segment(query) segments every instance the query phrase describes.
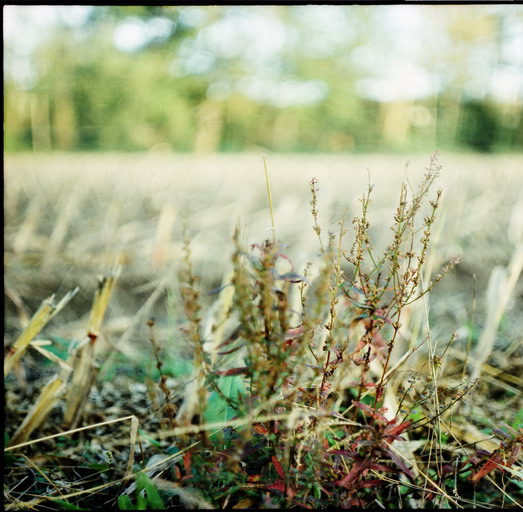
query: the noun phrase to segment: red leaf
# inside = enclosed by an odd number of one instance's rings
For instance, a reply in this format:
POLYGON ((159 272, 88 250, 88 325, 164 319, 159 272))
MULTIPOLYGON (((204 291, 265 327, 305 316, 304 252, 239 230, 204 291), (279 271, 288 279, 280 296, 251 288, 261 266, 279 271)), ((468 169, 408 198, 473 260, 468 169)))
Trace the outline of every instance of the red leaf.
POLYGON ((230 370, 218 371, 216 371, 213 373, 217 375, 230 376, 242 374, 247 374, 248 372, 248 367, 237 367, 239 368, 228 369, 230 370))
POLYGON ((263 435, 267 435, 269 434, 269 430, 261 424, 255 424, 253 427, 254 430, 259 434, 263 435))
POLYGON ((267 490, 276 490, 282 492, 282 493, 285 492, 285 483, 283 480, 279 480, 275 482, 266 487, 267 490))
POLYGON ((356 480, 360 475, 364 475, 368 470, 371 463, 371 459, 364 459, 360 458, 360 459, 356 461, 348 474, 341 480, 335 482, 336 485, 341 486, 346 486, 356 480))
POLYGON ((384 453, 388 455, 396 465, 400 468, 402 472, 406 475, 412 480, 414 479, 414 475, 412 471, 407 467, 403 460, 398 457, 393 451, 386 448, 382 448, 384 453))
POLYGON ((276 490, 280 492, 285 493, 286 491, 286 494, 289 499, 293 499, 296 495, 296 491, 289 485, 286 486, 284 481, 282 480, 277 480, 277 481, 270 485, 265 488, 268 490, 276 490))
POLYGON ((357 453, 353 451, 349 450, 330 450, 329 452, 330 454, 341 455, 345 457, 351 458, 354 459, 354 458, 358 457, 357 453))
POLYGON ((487 462, 486 461, 479 471, 472 476, 471 481, 474 483, 476 483, 481 479, 498 467, 503 461, 502 456, 498 453, 494 452, 487 462))
POLYGON ((240 345, 236 347, 228 350, 224 351, 217 352, 218 355, 227 355, 232 353, 244 347, 246 345, 240 345))
POLYGON ((395 426, 393 426, 393 422, 397 419, 396 418, 390 422, 389 423, 384 430, 385 435, 389 436, 393 436, 395 437, 399 435, 404 432, 407 428, 409 428, 412 423, 413 422, 409 420, 395 426))
POLYGON ((393 468, 384 464, 378 463, 373 463, 370 465, 370 469, 373 469, 377 471, 397 473, 401 471, 397 468, 393 468))
POLYGON ((191 462, 192 456, 190 452, 186 452, 183 458, 183 463, 186 475, 190 475, 192 474, 191 469, 191 462))
POLYGON ((274 466, 279 476, 284 480, 286 479, 285 473, 281 464, 277 458, 276 456, 272 456, 271 460, 272 460, 274 466))
POLYGON ((363 488, 376 487, 383 484, 385 482, 382 480, 378 479, 374 479, 372 480, 366 480, 359 483, 358 486, 359 488, 363 488))

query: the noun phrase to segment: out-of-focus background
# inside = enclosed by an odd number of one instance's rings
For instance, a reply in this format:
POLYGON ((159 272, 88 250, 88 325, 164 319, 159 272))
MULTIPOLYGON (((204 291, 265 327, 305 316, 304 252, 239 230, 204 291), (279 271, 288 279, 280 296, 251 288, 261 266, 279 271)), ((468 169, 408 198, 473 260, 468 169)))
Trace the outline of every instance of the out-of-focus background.
MULTIPOLYGON (((435 150, 440 150, 441 178, 434 186, 444 191, 433 255, 434 274, 456 253, 464 259, 456 271, 433 292, 430 313, 443 337, 461 328, 464 342, 477 337, 485 320, 486 287, 495 266, 506 267, 523 240, 523 9, 520 5, 448 5, 140 6, 4 6, 4 225, 7 341, 46 297, 80 286, 80 292, 62 314, 64 338, 84 330, 97 275, 119 259, 124 266, 105 334, 130 332, 134 316, 155 290, 172 290, 148 312, 172 320, 176 292, 162 281, 169 269, 181 267, 183 224, 187 225, 196 270, 204 293, 219 286, 228 269, 234 225, 241 224, 245 244, 271 237, 263 158, 265 154, 272 187, 276 233, 299 272, 305 263, 318 257, 319 246, 311 225, 309 180, 319 178, 319 210, 324 232, 335 229, 346 208, 349 219, 360 214, 360 200, 369 183, 374 185, 371 221, 377 247, 388 244, 394 208, 404 179, 416 189, 435 150)), ((521 340, 516 329, 523 291, 519 282, 508 304, 509 321, 497 342, 506 347, 521 340)), ((147 337, 134 331, 129 341, 138 343, 147 337)))
POLYGON ((523 92, 523 8, 509 5, 419 5, 185 6, 4 6, 5 147, 7 151, 121 151, 166 150, 190 152, 242 151, 260 148, 281 152, 348 152, 460 150, 514 151, 523 144, 522 98, 523 92))

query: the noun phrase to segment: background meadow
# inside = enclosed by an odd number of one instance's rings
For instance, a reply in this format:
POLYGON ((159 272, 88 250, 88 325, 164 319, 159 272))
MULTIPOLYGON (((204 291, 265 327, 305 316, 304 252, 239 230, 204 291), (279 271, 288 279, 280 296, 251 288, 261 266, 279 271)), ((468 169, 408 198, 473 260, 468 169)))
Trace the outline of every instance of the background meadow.
MULTIPOLYGON (((123 316, 128 306, 138 307, 167 271, 181 264, 184 225, 191 242, 192 256, 204 290, 208 292, 218 287, 230 264, 232 232, 239 225, 245 245, 260 243, 273 236, 264 171, 263 154, 193 156, 156 154, 138 155, 47 155, 7 156, 5 168, 6 191, 5 204, 6 276, 36 305, 50 289, 65 290, 77 283, 87 287, 76 300, 89 300, 94 286, 92 276, 107 269, 116 261, 122 261, 126 270, 122 277, 128 288, 121 292, 123 316)), ((442 300, 430 305, 439 318, 457 322, 452 329, 463 326, 475 316, 479 322, 483 313, 472 309, 472 297, 481 308, 490 275, 495 266, 507 266, 519 245, 522 234, 521 156, 443 155, 438 158, 443 170, 434 187, 443 189, 443 205, 438 220, 438 235, 433 247, 435 268, 441 267, 453 256, 462 255, 463 261, 450 277, 433 294, 442 300)), ((359 215, 361 200, 369 184, 373 186, 370 220, 378 249, 383 249, 391 240, 390 223, 403 181, 408 181, 415 188, 426 172, 431 156, 368 155, 348 156, 324 155, 268 155, 266 159, 273 196, 276 233, 297 269, 319 258, 319 249, 312 225, 309 182, 313 177, 319 180, 319 217, 325 231, 336 231, 338 223, 345 213, 349 220, 359 215)), ((518 311, 516 294, 511 300, 514 311, 518 311)), ((154 316, 166 314, 165 306, 161 306, 154 316)))

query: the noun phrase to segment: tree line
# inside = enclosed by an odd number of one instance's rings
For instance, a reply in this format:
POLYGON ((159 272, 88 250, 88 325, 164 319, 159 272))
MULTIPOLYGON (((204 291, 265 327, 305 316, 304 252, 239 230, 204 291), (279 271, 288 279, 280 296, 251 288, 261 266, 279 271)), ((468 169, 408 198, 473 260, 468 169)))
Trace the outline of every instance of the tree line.
MULTIPOLYGON (((279 152, 335 152, 451 149, 455 150, 504 151, 517 150, 523 144, 522 98, 499 99, 486 89, 475 94, 466 84, 487 82, 488 75, 505 64, 514 23, 522 23, 521 12, 451 6, 447 12, 432 6, 423 6, 423 17, 435 16, 433 22, 450 42, 451 54, 445 54, 439 45, 424 47, 416 62, 431 72, 440 85, 431 94, 420 97, 377 97, 370 94, 380 64, 371 53, 386 59, 388 39, 380 31, 380 6, 335 6, 340 26, 329 33, 316 10, 317 20, 305 6, 165 6, 93 6, 81 25, 68 23, 66 6, 62 6, 61 17, 47 38, 31 55, 32 79, 24 81, 5 71, 4 76, 4 144, 7 151, 126 151, 161 150, 207 152, 222 151, 248 151, 260 147, 279 152), (483 55, 484 67, 477 65, 477 55, 483 55)), ((17 46, 6 43, 3 54, 17 65, 17 46)), ((413 38, 412 45, 424 43, 413 38)))

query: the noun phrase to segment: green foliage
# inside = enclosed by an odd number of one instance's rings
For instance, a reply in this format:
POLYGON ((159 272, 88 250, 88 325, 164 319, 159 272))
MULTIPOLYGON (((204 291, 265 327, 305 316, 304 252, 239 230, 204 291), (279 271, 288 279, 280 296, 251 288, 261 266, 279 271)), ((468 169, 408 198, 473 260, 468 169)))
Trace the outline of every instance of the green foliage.
POLYGON ((215 383, 220 391, 211 391, 207 405, 204 412, 204 417, 205 421, 210 423, 215 422, 225 422, 238 415, 238 405, 235 409, 230 403, 240 404, 244 390, 244 386, 242 378, 236 374, 232 376, 220 376, 215 383))
MULTIPOLYGON (((422 215, 424 203, 439 171, 435 154, 424 178, 409 200, 406 186, 402 187, 392 227, 392 241, 379 256, 373 247, 368 217, 371 189, 362 198, 362 215, 353 220, 354 239, 350 249, 343 248, 346 230, 342 219, 338 236, 330 232, 325 241, 318 220, 317 180, 311 180, 313 227, 319 239, 322 261, 314 287, 306 275, 298 274, 276 240, 251 245, 248 251, 240 243, 239 230, 235 231, 232 281, 219 292, 233 290, 232 298, 217 323, 237 321, 235 332, 222 338, 215 324, 207 341, 202 334, 203 311, 186 241, 186 269, 182 273, 182 301, 189 323, 182 329, 194 351, 194 375, 202 385, 183 401, 195 405, 193 414, 203 410, 203 424, 226 421, 229 425, 216 434, 219 444, 200 434, 184 436, 183 444, 205 442, 207 450, 194 449, 184 457, 184 469, 192 487, 198 488, 209 502, 219 507, 222 499, 261 500, 261 494, 253 493, 245 499, 242 492, 250 482, 263 483, 260 488, 271 492, 271 501, 278 506, 317 506, 325 496, 330 505, 361 506, 378 496, 382 498, 380 474, 400 474, 411 483, 416 481, 415 468, 398 454, 396 446, 417 429, 429 423, 436 429, 438 418, 461 401, 471 385, 457 386, 455 396, 438 402, 436 386, 442 356, 432 356, 426 373, 413 374, 394 414, 389 415, 385 404, 402 376, 396 375, 391 356, 401 337, 401 322, 406 309, 429 292, 457 262, 455 258, 433 281, 425 282, 420 277, 425 264, 441 192, 437 192, 422 215), (300 294, 302 309, 291 308, 292 293, 300 294), (352 277, 342 270, 341 261, 351 264, 352 277), (252 417, 252 424, 240 423, 252 417), (349 383, 342 377, 350 374, 349 383)), ((438 435, 438 449, 444 449, 449 438, 445 431, 438 435)), ((448 478, 434 467, 433 482, 448 478)))
MULTIPOLYGON (((369 49, 377 53, 387 46, 376 29, 380 11, 350 6, 337 10, 350 35, 318 52, 310 42, 321 40, 323 27, 307 21, 306 6, 266 6, 264 12, 229 6, 94 6, 84 24, 76 28, 63 24, 58 25, 32 56, 34 79, 29 87, 6 74, 4 81, 6 118, 5 145, 8 151, 30 150, 139 151, 155 148, 183 151, 243 151, 259 145, 275 151, 324 152, 395 150, 431 150, 435 147, 453 147, 485 151, 516 149, 522 137, 521 109, 511 104, 497 104, 490 98, 459 103, 453 88, 462 86, 463 63, 468 63, 467 47, 480 52, 485 40, 467 37, 467 44, 455 60, 434 66, 429 50, 422 55, 424 67, 432 74, 438 68, 455 69, 456 78, 441 77, 440 82, 448 85, 436 95, 420 100, 378 100, 362 95, 361 84, 376 78, 377 70, 354 57, 369 49), (226 51, 205 38, 237 18, 239 27, 254 13, 279 25, 292 43, 267 60, 249 48, 244 52, 226 51), (133 24, 148 34, 141 45, 127 52, 118 50, 113 43, 114 35, 127 24, 133 24), (301 95, 271 93, 271 88, 290 87, 294 84, 306 87, 320 84, 324 92, 308 102, 293 101, 301 95), (267 90, 265 94, 247 92, 261 87, 267 90), (156 24, 171 27, 164 31, 155 29, 156 24), (420 122, 412 112, 421 112, 420 122)), ((479 19, 490 24, 490 33, 485 36, 497 41, 509 36, 485 15, 479 19)), ((467 30, 440 26, 451 39, 459 40, 467 30)), ((16 59, 16 49, 6 45, 6 53, 16 59)))
POLYGON ((511 426, 512 426, 512 428, 516 430, 522 427, 523 425, 523 408, 522 408, 520 409, 519 409, 515 416, 514 421, 511 426))
POLYGON ((118 505, 120 510, 162 510, 166 508, 152 480, 144 473, 138 473, 135 478, 136 483, 135 498, 134 504, 128 495, 120 495, 118 498, 118 505))
POLYGON ((491 103, 483 101, 476 100, 464 102, 461 108, 461 118, 458 130, 458 140, 467 146, 479 151, 486 152, 490 152, 498 140, 499 134, 499 124, 495 107, 491 103))
POLYGON ((171 357, 170 358, 168 354, 163 357, 163 361, 162 370, 165 375, 176 378, 183 378, 189 376, 193 370, 193 363, 189 360, 185 360, 178 358, 171 357))
POLYGON ((120 510, 133 510, 135 509, 131 500, 128 495, 120 495, 118 498, 118 505, 120 510))

